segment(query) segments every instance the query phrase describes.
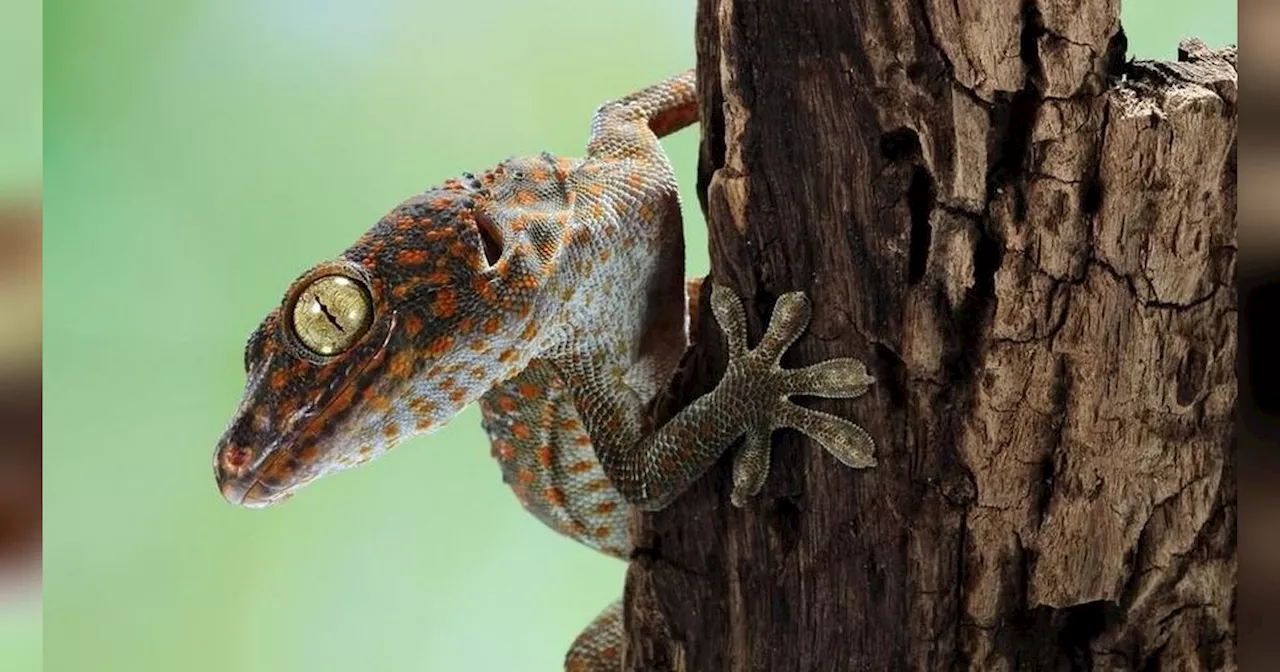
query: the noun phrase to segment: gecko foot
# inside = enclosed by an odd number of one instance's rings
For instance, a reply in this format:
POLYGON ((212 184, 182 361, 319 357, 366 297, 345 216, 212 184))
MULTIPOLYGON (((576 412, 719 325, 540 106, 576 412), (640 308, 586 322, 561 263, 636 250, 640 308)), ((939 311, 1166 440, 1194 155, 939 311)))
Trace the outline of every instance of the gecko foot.
POLYGON ((862 395, 875 381, 862 362, 851 358, 836 358, 798 369, 784 369, 779 364, 781 357, 807 327, 810 317, 809 301, 801 292, 786 293, 778 298, 767 330, 755 350, 747 349, 744 309, 739 298, 727 287, 715 285, 711 295, 712 310, 727 339, 730 362, 720 386, 736 386, 743 404, 754 400, 745 431, 745 440, 734 457, 732 503, 742 507, 749 498, 759 493, 768 474, 771 458, 770 436, 775 428, 792 427, 815 441, 844 464, 853 468, 867 468, 875 465, 873 440, 861 427, 831 414, 799 406, 787 399, 795 394, 834 398, 852 398, 862 395))

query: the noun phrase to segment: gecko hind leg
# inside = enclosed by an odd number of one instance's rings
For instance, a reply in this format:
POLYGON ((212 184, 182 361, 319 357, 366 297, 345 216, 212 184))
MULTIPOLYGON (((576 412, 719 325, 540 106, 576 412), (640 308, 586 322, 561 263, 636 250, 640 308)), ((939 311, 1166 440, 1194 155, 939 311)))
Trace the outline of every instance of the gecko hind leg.
POLYGON ((565 658, 565 672, 618 672, 622 667, 621 650, 624 636, 622 614, 623 600, 619 598, 601 611, 573 642, 565 658))
POLYGON ((782 356, 808 326, 810 315, 809 300, 800 292, 787 293, 778 298, 766 332, 754 351, 747 348, 744 308, 740 300, 728 287, 714 285, 711 297, 712 310, 726 337, 731 365, 739 363, 760 378, 773 381, 770 407, 764 410, 762 422, 749 426, 743 442, 734 456, 732 503, 742 507, 749 498, 759 493, 768 474, 771 457, 770 437, 774 429, 789 427, 799 431, 815 441, 845 465, 854 468, 867 468, 875 465, 873 440, 862 428, 842 418, 792 403, 788 398, 793 395, 807 395, 831 398, 851 398, 863 395, 874 381, 861 361, 850 358, 836 358, 798 369, 783 369, 779 364, 782 356))

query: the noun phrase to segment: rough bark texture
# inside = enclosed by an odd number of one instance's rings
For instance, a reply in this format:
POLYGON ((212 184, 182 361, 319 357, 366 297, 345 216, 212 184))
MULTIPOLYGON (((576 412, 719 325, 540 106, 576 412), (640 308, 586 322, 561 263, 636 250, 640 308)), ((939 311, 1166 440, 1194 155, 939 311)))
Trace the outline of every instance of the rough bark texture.
MULTIPOLYGON (((855 419, 878 439, 878 468, 851 471, 789 432, 775 434, 774 468, 761 498, 741 511, 728 505, 728 459, 669 509, 634 521, 640 548, 630 568, 627 594, 627 670, 798 670, 1234 669, 1236 508, 1232 416, 1236 398, 1236 50, 1213 51, 1192 40, 1181 45, 1178 62, 1126 62, 1117 2, 1104 0, 888 0, 759 2, 700 0, 697 32, 703 139, 699 191, 709 220, 713 277, 754 301, 751 329, 757 338, 778 293, 803 288, 814 301, 814 323, 783 364, 795 366, 842 354, 863 358, 880 382, 862 400, 804 402, 855 419)), ((706 392, 724 366, 723 340, 704 313, 672 403, 706 392)))

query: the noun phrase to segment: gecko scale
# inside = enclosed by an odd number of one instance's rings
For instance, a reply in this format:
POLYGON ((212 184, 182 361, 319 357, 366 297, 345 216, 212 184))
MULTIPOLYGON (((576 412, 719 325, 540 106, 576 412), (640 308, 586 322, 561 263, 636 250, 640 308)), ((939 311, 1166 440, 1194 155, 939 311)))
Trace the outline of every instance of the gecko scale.
MULTIPOLYGON (((861 428, 843 419, 791 403, 788 396, 856 397, 875 382, 859 361, 841 357, 791 371, 778 366, 783 354, 808 325, 809 303, 798 291, 779 296, 768 327, 756 349, 747 348, 744 307, 729 288, 713 285, 710 307, 729 344, 730 361, 717 387, 656 427, 647 408, 672 377, 688 343, 689 295, 702 281, 684 279, 684 247, 676 180, 658 139, 698 121, 692 70, 598 108, 584 159, 543 155, 507 160, 478 175, 468 174, 401 202, 335 260, 323 262, 301 275, 248 339, 244 356, 247 381, 243 399, 217 446, 213 469, 223 497, 239 506, 260 507, 279 501, 320 476, 365 462, 412 435, 431 432, 476 400, 504 479, 524 507, 551 528, 614 557, 629 557, 628 518, 633 508, 656 510, 671 502, 738 440, 731 500, 739 506, 760 490, 769 471, 769 436, 775 428, 795 427, 852 468, 873 466, 873 442, 861 428)), ((620 599, 606 608, 570 646, 567 670, 619 670, 623 634, 620 599)))

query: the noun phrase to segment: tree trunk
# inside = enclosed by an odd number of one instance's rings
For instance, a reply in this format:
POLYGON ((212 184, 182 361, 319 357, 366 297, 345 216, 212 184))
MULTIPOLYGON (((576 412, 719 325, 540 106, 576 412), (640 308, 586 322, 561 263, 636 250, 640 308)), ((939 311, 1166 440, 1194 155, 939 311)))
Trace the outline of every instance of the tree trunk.
MULTIPOLYGON (((877 441, 877 468, 852 471, 789 431, 775 434, 774 467, 762 496, 741 511, 728 504, 728 458, 665 512, 639 516, 626 596, 627 670, 903 670, 1234 669, 1235 663, 1236 505, 1232 416, 1236 398, 1236 77, 1234 48, 1215 52, 1192 40, 1181 45, 1178 62, 1126 62, 1115 0, 858 0, 854 2, 700 0, 697 33, 702 132, 699 190, 710 231, 713 278, 748 298, 750 327, 757 339, 778 294, 801 288, 814 300, 813 323, 783 364, 792 367, 835 356, 860 357, 879 381, 867 396, 854 401, 801 401, 858 421, 877 441)), ((704 285, 694 342, 667 409, 708 390, 725 366, 724 344, 708 309, 704 285)))

